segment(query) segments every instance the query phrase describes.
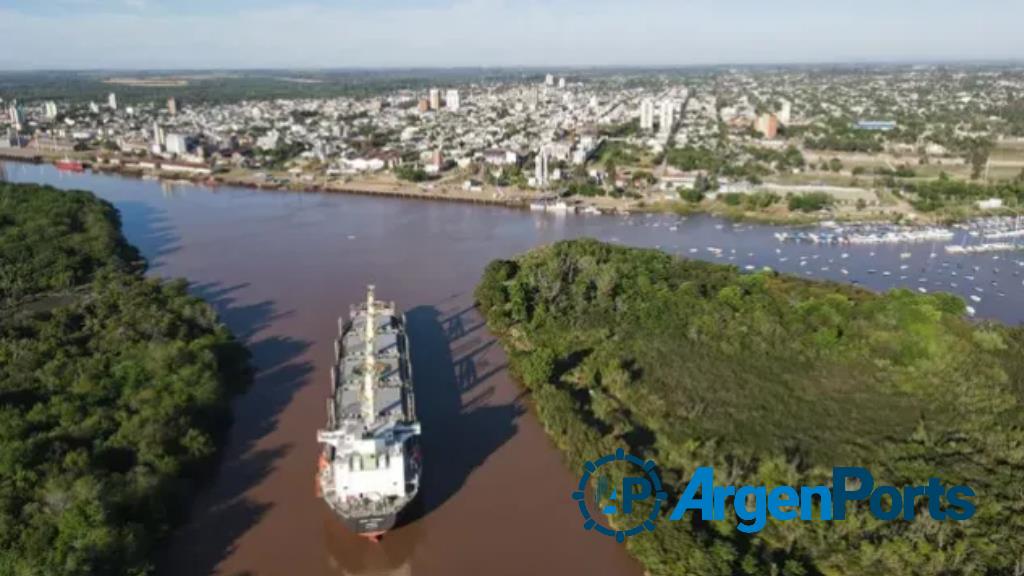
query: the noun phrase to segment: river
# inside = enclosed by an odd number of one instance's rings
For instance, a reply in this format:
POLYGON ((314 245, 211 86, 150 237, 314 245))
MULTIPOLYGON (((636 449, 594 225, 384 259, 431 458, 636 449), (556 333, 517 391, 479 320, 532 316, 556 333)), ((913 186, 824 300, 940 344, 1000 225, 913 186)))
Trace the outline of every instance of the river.
POLYGON ((712 217, 636 216, 552 216, 500 207, 322 193, 300 193, 170 184, 110 175, 62 173, 47 165, 4 163, 8 180, 92 191, 119 207, 126 236, 149 259, 151 275, 189 278, 194 292, 212 302, 228 325, 251 348, 258 371, 254 386, 233 404, 234 423, 219 472, 194 503, 189 522, 175 533, 160 560, 162 575, 418 575, 641 574, 639 566, 614 541, 586 532, 570 495, 577 478, 542 431, 520 389, 508 375, 502 350, 472 307, 472 291, 486 263, 559 239, 585 236, 747 267, 767 266, 806 277, 858 282, 878 291, 900 286, 975 296, 978 316, 1016 324, 1024 320, 1024 253, 949 256, 936 244, 838 247, 780 244, 772 235, 776 227, 729 223, 712 217), (323 424, 337 317, 363 296, 367 284, 376 283, 378 297, 396 301, 407 313, 424 450, 423 502, 418 517, 374 544, 349 534, 314 495, 318 426, 323 424))

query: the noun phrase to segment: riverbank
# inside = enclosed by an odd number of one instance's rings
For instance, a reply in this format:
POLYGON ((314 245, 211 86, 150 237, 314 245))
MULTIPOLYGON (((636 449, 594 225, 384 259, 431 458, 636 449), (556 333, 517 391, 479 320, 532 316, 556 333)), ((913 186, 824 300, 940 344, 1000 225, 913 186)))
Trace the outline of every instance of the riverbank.
MULTIPOLYGON (((257 189, 299 192, 322 192, 430 200, 502 206, 523 209, 553 195, 539 191, 479 184, 464 186, 457 183, 458 178, 416 184, 399 180, 389 173, 368 174, 358 178, 334 178, 290 174, 286 172, 260 172, 239 168, 221 172, 188 173, 176 170, 162 170, 139 164, 137 159, 110 157, 101 162, 95 152, 70 152, 21 148, 0 149, 0 159, 34 164, 55 162, 65 158, 76 160, 94 171, 141 178, 157 178, 163 181, 184 182, 207 186, 239 186, 257 189)), ((756 209, 731 204, 720 199, 704 200, 698 203, 667 199, 663 194, 657 193, 646 198, 569 196, 561 199, 577 210, 596 209, 603 213, 623 214, 634 213, 668 213, 682 215, 707 214, 739 222, 797 226, 805 226, 827 221, 854 223, 893 223, 929 225, 958 223, 985 216, 1014 214, 1010 210, 982 211, 971 205, 930 213, 915 211, 907 201, 892 201, 885 206, 862 209, 838 205, 826 210, 808 212, 789 210, 783 202, 756 209)))
MULTIPOLYGON (((665 486, 681 486, 698 466, 728 471, 736 485, 829 485, 833 466, 861 462, 883 484, 922 484, 930 478, 951 478, 992 491, 991 506, 980 507, 968 531, 935 532, 927 523, 857 521, 839 528, 826 522, 762 522, 753 530, 734 529, 751 521, 727 509, 725 519, 672 522, 662 516, 649 531, 630 536, 625 545, 651 576, 684 574, 907 574, 923 564, 953 574, 959 561, 996 573, 1009 569, 1013 561, 983 543, 996 540, 1016 549, 1024 542, 1015 511, 1024 500, 1012 487, 1024 464, 1004 458, 1004 448, 991 444, 991 437, 1024 439, 1014 412, 1024 398, 1014 386, 1024 371, 1017 359, 1024 349, 1022 328, 967 322, 964 304, 943 294, 920 296, 904 290, 875 294, 851 286, 771 273, 744 275, 735 268, 588 240, 559 242, 490 264, 475 292, 479 308, 506 351, 511 370, 529 392, 543 426, 574 471, 624 448, 642 461, 653 461, 665 486), (963 558, 949 559, 945 546, 966 551, 963 558)), ((627 530, 646 521, 649 508, 606 516, 597 512, 608 502, 586 500, 595 521, 613 530, 627 530)), ((867 505, 850 507, 851 514, 864 519, 867 505)), ((669 490, 669 510, 678 495, 669 490)))
POLYGON ((5 507, 0 516, 6 534, 0 546, 5 566, 17 572, 66 573, 70 565, 80 574, 148 574, 161 540, 185 518, 183 513, 202 485, 211 479, 230 432, 230 400, 247 389, 253 379, 248 352, 221 322, 212 306, 187 292, 188 282, 144 278, 145 261, 123 235, 120 217, 112 205, 85 191, 66 192, 31 184, 4 183, 0 185, 0 216, 4 233, 0 248, 0 359, 0 388, 3 392, 5 433, 0 440, 0 451, 13 457, 0 472, 6 498, 20 505, 5 507), (36 545, 56 540, 76 543, 68 546, 36 545), (68 442, 74 438, 88 438, 87 442, 68 442))

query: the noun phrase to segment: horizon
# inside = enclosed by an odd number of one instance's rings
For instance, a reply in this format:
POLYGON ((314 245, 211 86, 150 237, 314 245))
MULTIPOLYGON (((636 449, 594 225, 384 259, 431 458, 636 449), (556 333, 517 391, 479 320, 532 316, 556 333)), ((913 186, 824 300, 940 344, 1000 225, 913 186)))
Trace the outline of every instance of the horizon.
POLYGON ((986 0, 971 3, 943 0, 924 7, 869 0, 856 6, 825 6, 805 0, 784 0, 767 5, 749 0, 671 2, 667 0, 639 0, 628 5, 610 0, 526 0, 518 3, 507 0, 397 0, 384 6, 361 0, 306 0, 300 3, 229 0, 209 4, 193 0, 60 0, 40 5, 0 0, 0 34, 19 51, 0 55, 0 71, 240 70, 259 69, 319 69, 596 68, 661 68, 718 66, 853 65, 965 62, 1019 62, 1024 56, 1024 38, 1017 34, 1014 24, 1024 19, 1024 6, 1004 0, 986 0))
POLYGON ((347 72, 401 72, 460 71, 490 70, 497 71, 524 71, 533 73, 587 71, 605 71, 648 72, 723 69, 767 69, 885 68, 940 67, 954 67, 976 68, 980 67, 1009 68, 1024 67, 1024 56, 1012 58, 998 59, 875 60, 863 60, 751 62, 717 62, 682 64, 611 64, 565 65, 555 63, 548 65, 458 65, 446 66, 404 65, 400 64, 372 66, 287 66, 275 67, 258 65, 230 67, 176 67, 46 68, 0 68, 0 74, 63 73, 91 74, 110 73, 137 73, 171 75, 181 73, 213 73, 242 72, 247 73, 292 71, 322 73, 347 72))

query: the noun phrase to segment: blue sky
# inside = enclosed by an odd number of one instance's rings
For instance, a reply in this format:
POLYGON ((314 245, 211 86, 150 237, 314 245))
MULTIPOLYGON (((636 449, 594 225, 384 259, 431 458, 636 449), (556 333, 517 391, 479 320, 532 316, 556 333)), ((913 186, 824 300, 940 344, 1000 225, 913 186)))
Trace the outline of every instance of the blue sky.
POLYGON ((1024 35, 1018 30, 1024 19, 1024 0, 628 0, 301 0, 295 3, 267 0, 0 0, 0 69, 340 67, 668 65, 751 63, 1024 59, 1024 35))

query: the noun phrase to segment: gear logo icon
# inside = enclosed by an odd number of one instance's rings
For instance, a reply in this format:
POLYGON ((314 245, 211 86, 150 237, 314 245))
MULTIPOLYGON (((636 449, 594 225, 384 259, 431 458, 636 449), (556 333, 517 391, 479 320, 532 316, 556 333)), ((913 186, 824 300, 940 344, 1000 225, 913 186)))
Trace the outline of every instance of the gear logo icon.
POLYGON ((615 453, 585 463, 577 488, 572 494, 572 499, 576 501, 580 512, 584 520, 584 529, 615 538, 619 542, 623 542, 625 538, 655 529, 655 523, 667 498, 656 470, 656 464, 651 460, 644 461, 620 448, 615 453), (642 522, 624 530, 614 529, 596 520, 591 513, 587 503, 586 492, 587 486, 596 475, 598 480, 595 492, 596 505, 604 515, 613 516, 619 513, 631 514, 634 503, 653 499, 653 506, 647 518, 642 522), (637 469, 641 474, 637 476, 627 476, 623 478, 621 490, 609 486, 608 476, 598 474, 602 468, 613 464, 627 464, 637 469), (612 502, 602 507, 600 502, 605 496, 612 502))

